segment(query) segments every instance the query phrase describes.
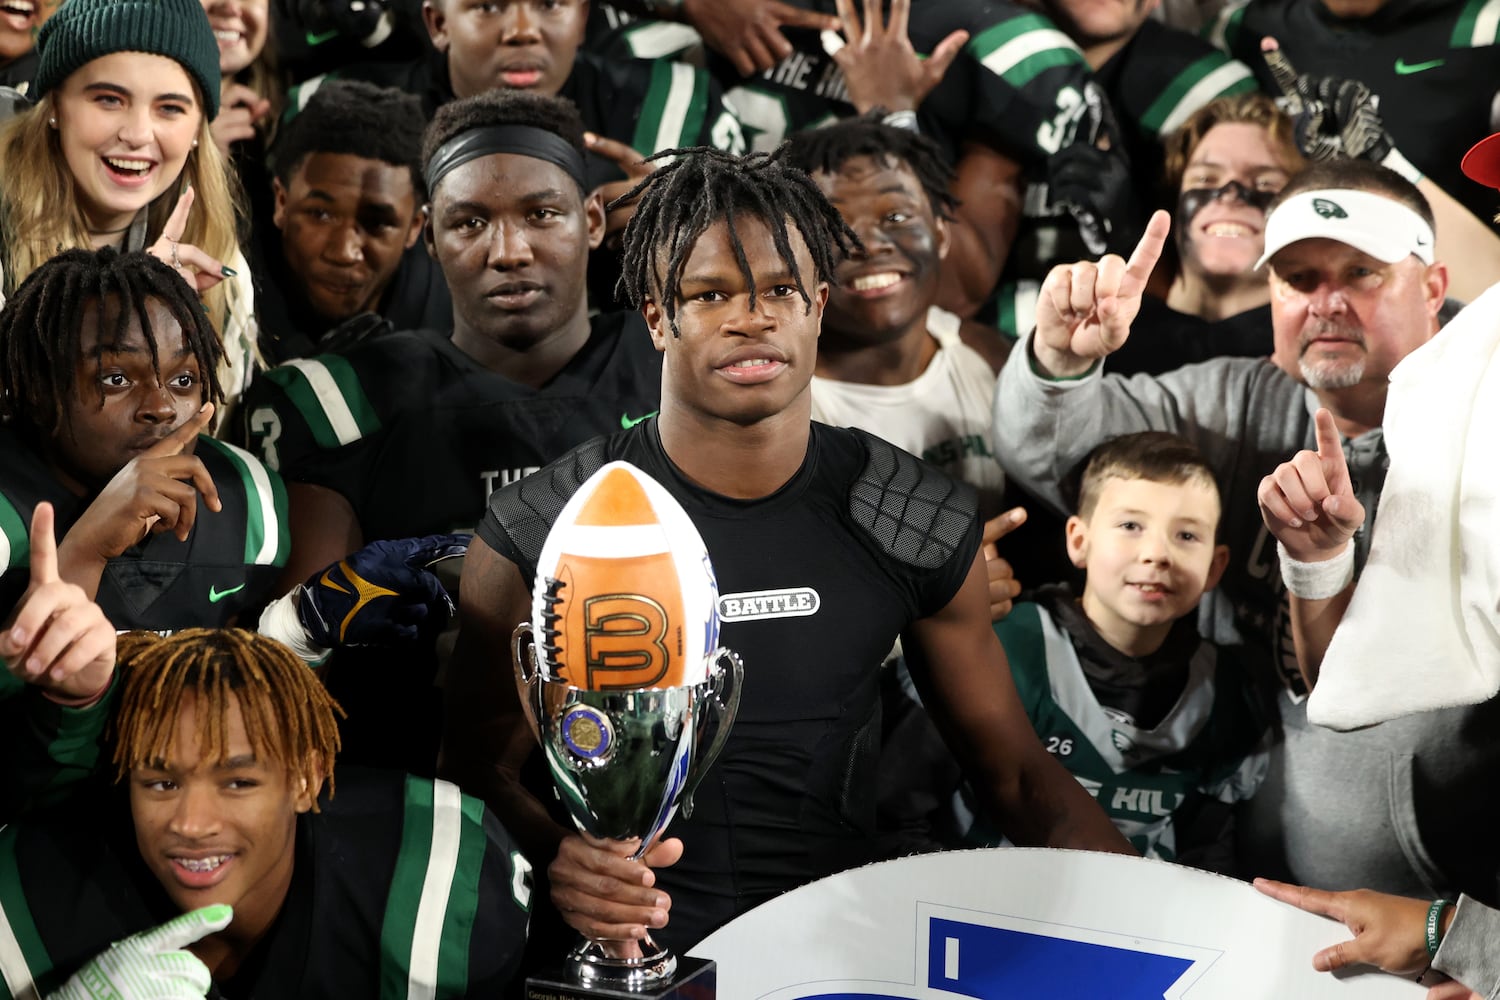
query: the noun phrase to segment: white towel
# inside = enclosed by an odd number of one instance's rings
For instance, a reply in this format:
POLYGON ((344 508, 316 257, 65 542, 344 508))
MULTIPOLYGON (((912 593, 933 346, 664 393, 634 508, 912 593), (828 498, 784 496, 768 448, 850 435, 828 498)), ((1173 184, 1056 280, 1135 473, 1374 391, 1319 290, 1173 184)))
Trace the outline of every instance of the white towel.
POLYGON ((1371 552, 1349 607, 1330 644, 1308 709, 1311 722, 1344 731, 1420 711, 1483 702, 1500 691, 1500 446, 1500 285, 1495 285, 1468 306, 1433 339, 1408 356, 1393 370, 1383 426, 1390 464, 1373 527, 1371 552))

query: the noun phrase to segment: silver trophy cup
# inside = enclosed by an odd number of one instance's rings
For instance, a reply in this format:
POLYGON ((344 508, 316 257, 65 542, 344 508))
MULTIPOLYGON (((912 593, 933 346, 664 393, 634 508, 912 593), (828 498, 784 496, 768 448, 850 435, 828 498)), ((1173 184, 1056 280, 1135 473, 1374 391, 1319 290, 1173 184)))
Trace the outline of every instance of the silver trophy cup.
MULTIPOLYGON (((654 689, 593 691, 547 677, 538 664, 531 624, 523 623, 513 632, 513 652, 521 703, 545 754, 556 790, 580 831, 597 838, 641 841, 631 858, 640 859, 654 845, 681 804, 684 815, 691 816, 693 792, 724 746, 738 708, 743 672, 739 656, 721 646, 711 654, 707 678, 697 685, 654 689)), ((640 942, 641 957, 613 957, 603 942, 585 939, 569 954, 565 968, 575 983, 638 991, 668 982, 676 969, 676 957, 648 937, 640 942)))

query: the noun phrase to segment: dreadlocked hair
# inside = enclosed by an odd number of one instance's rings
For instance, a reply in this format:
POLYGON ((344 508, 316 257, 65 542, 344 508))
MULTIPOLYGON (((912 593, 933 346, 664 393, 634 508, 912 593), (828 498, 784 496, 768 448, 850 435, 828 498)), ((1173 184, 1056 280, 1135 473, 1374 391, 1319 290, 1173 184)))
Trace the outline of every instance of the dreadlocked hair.
POLYGON ((905 164, 921 184, 935 215, 950 222, 959 202, 948 190, 955 174, 935 141, 917 131, 887 125, 882 120, 886 112, 878 108, 863 115, 795 133, 787 141, 787 162, 806 173, 837 173, 848 160, 865 156, 888 168, 905 164))
POLYGON ((96 250, 71 249, 54 256, 31 273, 0 310, 0 414, 35 442, 49 439, 68 422, 68 403, 78 395, 78 373, 86 362, 83 344, 84 311, 94 304, 98 348, 90 355, 97 375, 100 353, 122 343, 132 318, 138 321, 158 376, 162 368, 146 307, 149 299, 158 300, 181 327, 187 348, 197 360, 204 387, 204 401, 219 404, 224 397, 217 373, 224 349, 195 291, 166 264, 143 252, 121 253, 110 247, 96 250), (116 302, 112 324, 105 302, 116 302))
POLYGON ((195 696, 198 743, 204 758, 224 762, 228 757, 228 720, 231 704, 237 703, 256 757, 281 765, 291 777, 304 779, 310 788, 326 777, 331 797, 333 788, 333 765, 341 744, 335 716, 344 714, 313 671, 284 645, 249 630, 194 628, 163 637, 151 632, 133 632, 121 637, 117 651, 121 681, 119 702, 114 719, 114 760, 117 782, 134 768, 154 765, 168 758, 186 697, 195 696))
POLYGON ((615 293, 637 309, 648 299, 660 303, 675 337, 680 335, 676 317, 682 271, 696 242, 709 227, 723 220, 754 307, 756 288, 737 228, 737 219, 748 216, 762 221, 769 228, 777 251, 796 279, 796 286, 809 311, 813 304, 789 241, 788 218, 800 233, 812 256, 817 281, 832 281, 838 260, 862 244, 806 173, 788 164, 785 144, 772 153, 753 153, 742 157, 708 147, 663 150, 646 159, 666 160, 636 186, 609 205, 610 210, 639 198, 638 208, 624 231, 621 270, 615 293))

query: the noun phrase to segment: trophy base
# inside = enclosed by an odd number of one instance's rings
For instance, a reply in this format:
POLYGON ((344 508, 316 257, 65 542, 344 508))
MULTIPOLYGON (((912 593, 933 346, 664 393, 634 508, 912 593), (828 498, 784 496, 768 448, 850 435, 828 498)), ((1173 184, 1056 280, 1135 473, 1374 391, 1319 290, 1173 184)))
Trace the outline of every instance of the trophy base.
POLYGON ((560 972, 527 978, 525 986, 525 1000, 713 1000, 716 994, 716 963, 711 960, 683 957, 677 957, 676 973, 656 982, 643 983, 592 981, 587 984, 560 972))

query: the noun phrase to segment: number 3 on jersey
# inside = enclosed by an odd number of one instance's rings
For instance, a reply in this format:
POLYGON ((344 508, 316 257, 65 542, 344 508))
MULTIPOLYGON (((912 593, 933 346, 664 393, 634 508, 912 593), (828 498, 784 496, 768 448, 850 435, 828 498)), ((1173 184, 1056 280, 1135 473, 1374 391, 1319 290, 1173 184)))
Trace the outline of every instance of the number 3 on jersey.
POLYGON ((276 412, 271 407, 259 407, 251 414, 248 423, 251 438, 264 463, 273 470, 279 472, 279 455, 275 444, 282 432, 282 424, 276 412))

